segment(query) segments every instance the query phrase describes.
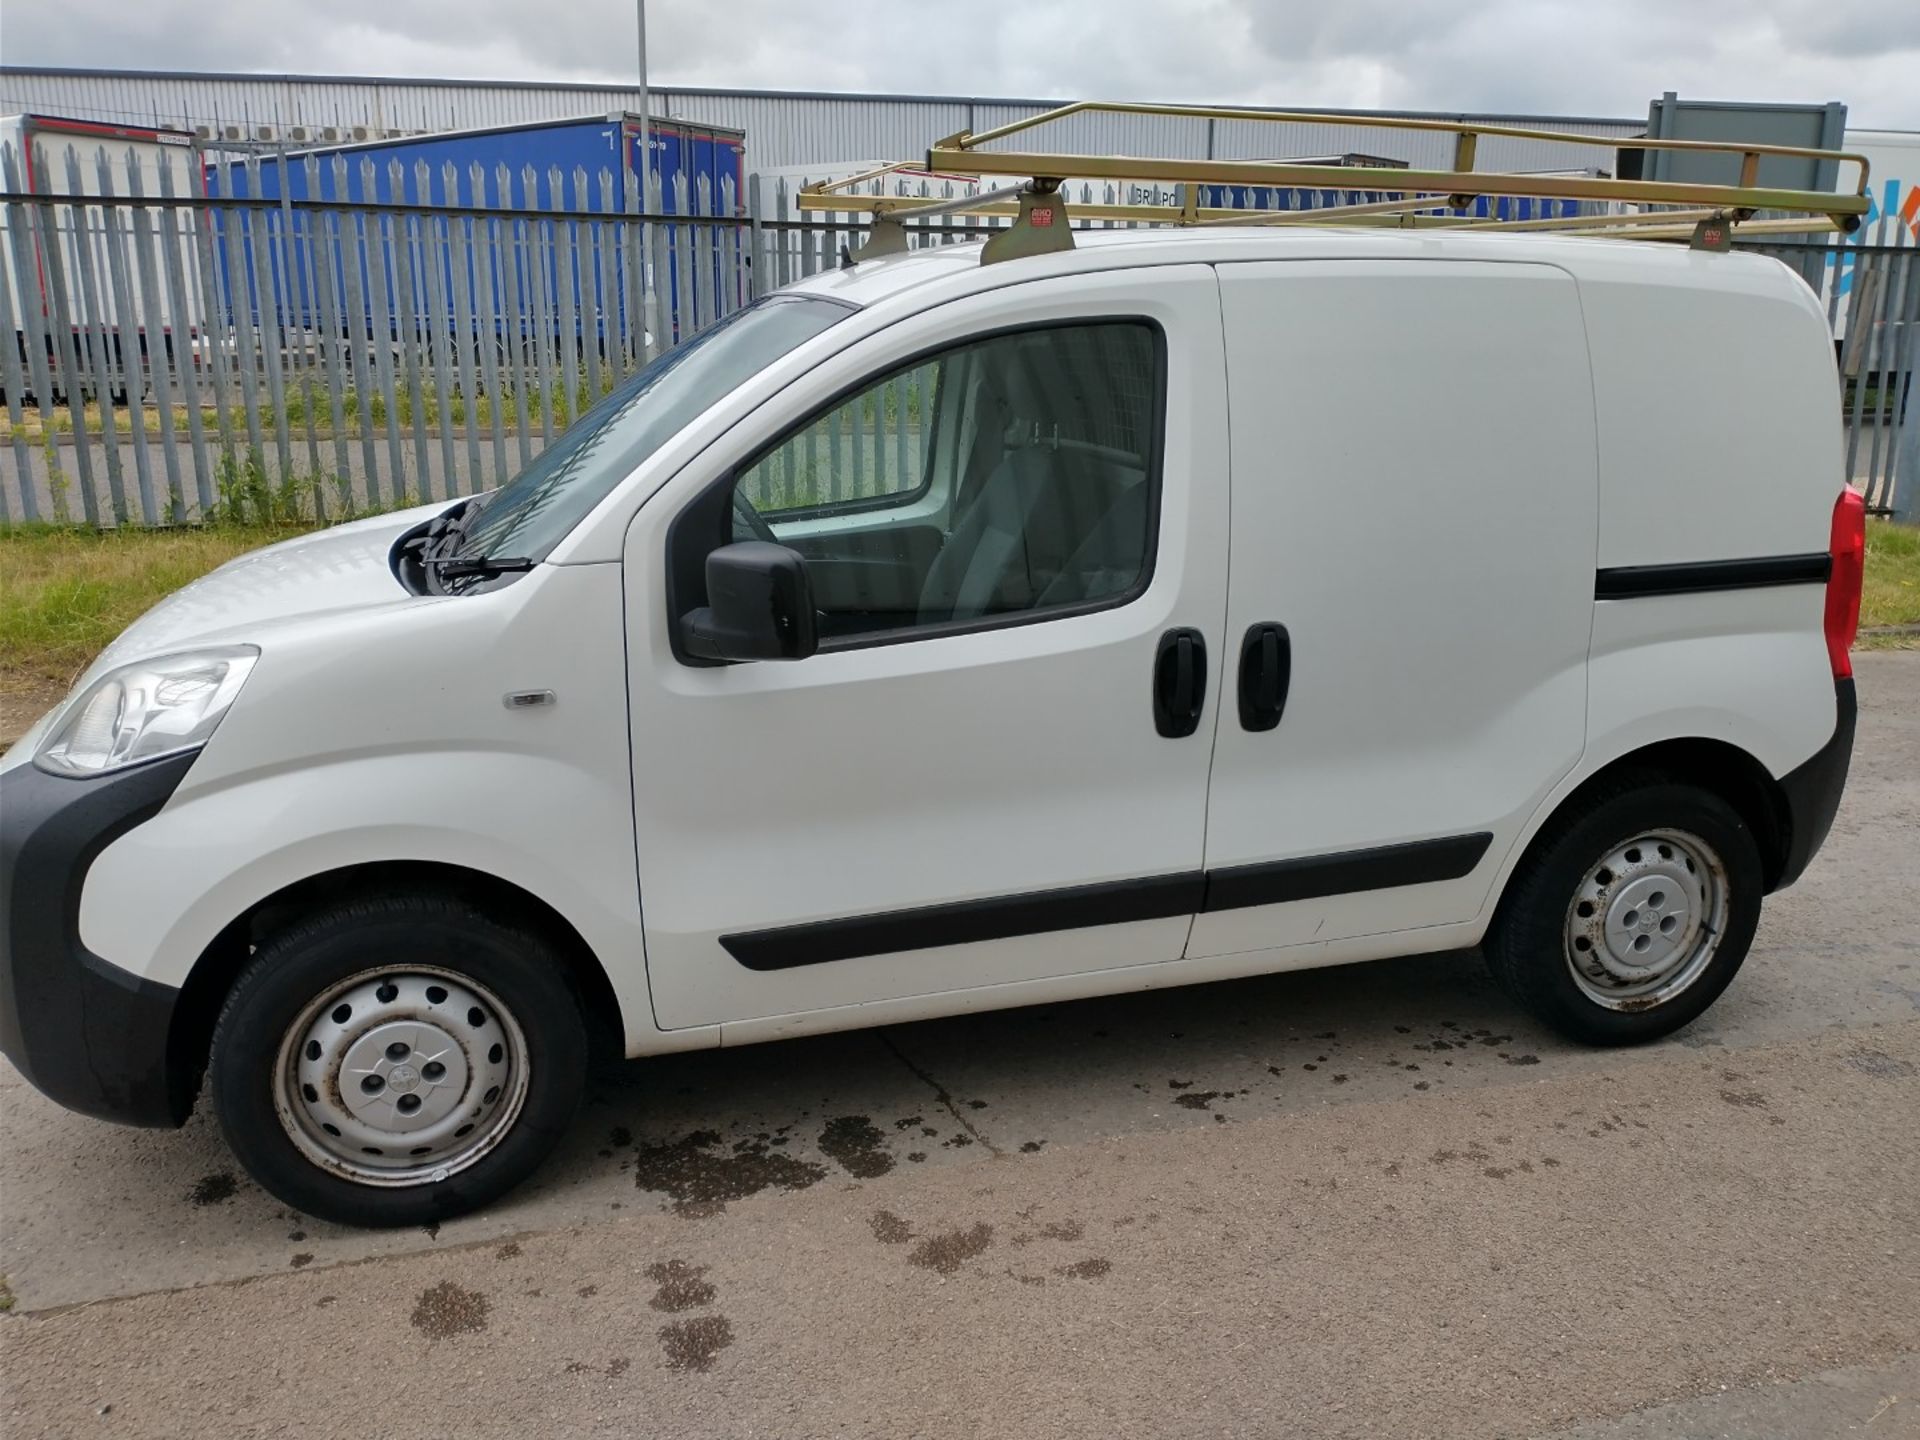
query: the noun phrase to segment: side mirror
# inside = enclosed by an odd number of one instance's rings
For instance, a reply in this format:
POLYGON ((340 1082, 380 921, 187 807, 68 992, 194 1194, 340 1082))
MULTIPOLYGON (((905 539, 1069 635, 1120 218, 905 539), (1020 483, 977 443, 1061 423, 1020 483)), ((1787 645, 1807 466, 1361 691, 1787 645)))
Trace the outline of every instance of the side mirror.
POLYGON ((817 617, 805 562, 798 553, 777 544, 747 540, 724 546, 709 553, 704 564, 709 604, 681 616, 682 640, 688 653, 701 658, 732 661, 797 660, 811 656, 818 647, 817 617))

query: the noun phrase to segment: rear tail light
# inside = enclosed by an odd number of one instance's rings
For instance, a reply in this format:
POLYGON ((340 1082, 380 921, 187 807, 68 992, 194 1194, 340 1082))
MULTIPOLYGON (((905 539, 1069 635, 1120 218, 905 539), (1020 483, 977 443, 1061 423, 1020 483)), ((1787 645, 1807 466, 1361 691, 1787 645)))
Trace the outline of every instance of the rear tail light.
POLYGON ((1830 546, 1831 566, 1826 592, 1824 628, 1833 675, 1837 678, 1852 677, 1849 651, 1858 631, 1864 573, 1865 507, 1863 494, 1849 487, 1844 487, 1833 510, 1830 546))

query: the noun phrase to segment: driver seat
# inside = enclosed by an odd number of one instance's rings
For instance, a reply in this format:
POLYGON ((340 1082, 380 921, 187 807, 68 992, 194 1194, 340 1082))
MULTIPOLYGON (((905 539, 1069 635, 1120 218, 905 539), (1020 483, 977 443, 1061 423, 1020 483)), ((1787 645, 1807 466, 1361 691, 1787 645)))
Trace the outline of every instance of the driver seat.
POLYGON ((972 620, 990 614, 1027 609, 1041 603, 1124 492, 1122 480, 1102 466, 1085 464, 1083 458, 1044 444, 1008 451, 993 470, 939 552, 923 583, 917 619, 922 624, 972 620))

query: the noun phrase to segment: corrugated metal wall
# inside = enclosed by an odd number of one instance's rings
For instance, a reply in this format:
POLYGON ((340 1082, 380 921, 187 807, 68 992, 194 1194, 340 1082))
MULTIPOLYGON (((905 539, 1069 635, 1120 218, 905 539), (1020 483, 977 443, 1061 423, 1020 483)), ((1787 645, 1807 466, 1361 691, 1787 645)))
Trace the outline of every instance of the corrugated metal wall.
MULTIPOLYGON (((603 114, 637 107, 638 90, 618 86, 473 82, 347 77, 152 73, 0 67, 0 114, 25 110, 84 119, 208 128, 216 138, 237 130, 235 138, 319 140, 329 126, 346 142, 353 131, 436 131, 603 114), (297 125, 310 132, 301 138, 284 133, 297 125)), ((964 129, 984 130, 1045 109, 1057 102, 662 87, 651 92, 653 113, 744 129, 750 170, 870 158, 904 159, 922 151, 930 141, 964 129)), ((1132 116, 1076 117, 1037 135, 1032 145, 1071 151, 1163 156, 1277 158, 1360 151, 1435 167, 1451 163, 1450 136, 1376 130, 1354 125, 1263 125, 1132 116)), ((1612 168, 1612 150, 1487 138, 1479 149, 1482 169, 1612 168)), ((1645 124, 1629 119, 1504 117, 1511 123, 1618 139, 1643 132, 1645 124)))

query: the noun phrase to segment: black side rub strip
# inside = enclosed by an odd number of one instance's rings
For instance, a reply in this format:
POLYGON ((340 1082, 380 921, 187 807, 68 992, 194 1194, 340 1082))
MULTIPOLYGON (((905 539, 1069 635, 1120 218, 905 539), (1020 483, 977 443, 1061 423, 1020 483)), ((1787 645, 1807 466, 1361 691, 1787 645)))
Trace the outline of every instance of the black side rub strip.
POLYGON ((1203 873, 1192 871, 1134 880, 1053 889, 999 898, 951 903, 721 936, 721 944, 747 969, 769 971, 874 955, 1189 914, 1198 909, 1206 891, 1203 873))
POLYGON ((1470 873, 1491 844, 1491 833, 1467 835, 1203 872, 1195 871, 919 908, 721 936, 721 944, 745 969, 771 971, 869 956, 1238 908, 1455 879, 1470 873))
POLYGON ((1611 600, 1805 584, 1825 584, 1829 577, 1832 557, 1826 552, 1741 559, 1601 569, 1596 572, 1595 600, 1611 600))
POLYGON ((1330 855, 1231 867, 1209 872, 1204 910, 1212 912, 1457 879, 1469 874, 1487 851, 1493 838, 1489 831, 1466 835, 1344 852, 1330 855))

